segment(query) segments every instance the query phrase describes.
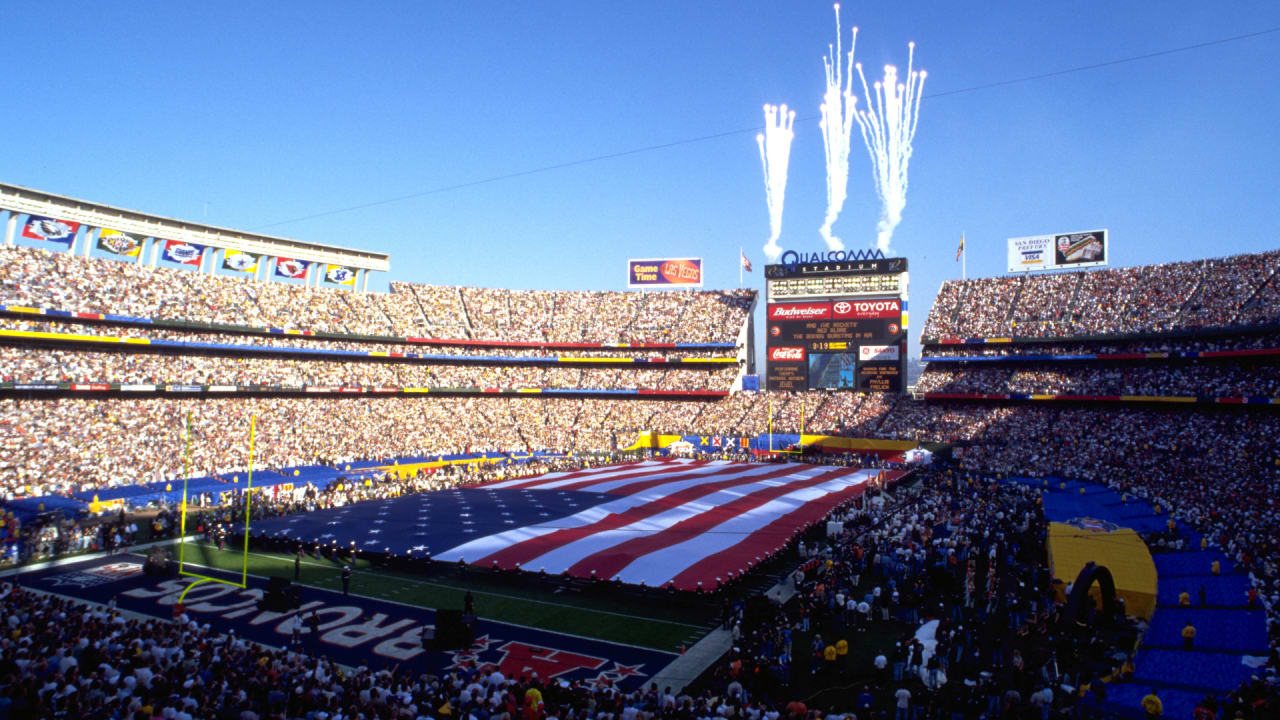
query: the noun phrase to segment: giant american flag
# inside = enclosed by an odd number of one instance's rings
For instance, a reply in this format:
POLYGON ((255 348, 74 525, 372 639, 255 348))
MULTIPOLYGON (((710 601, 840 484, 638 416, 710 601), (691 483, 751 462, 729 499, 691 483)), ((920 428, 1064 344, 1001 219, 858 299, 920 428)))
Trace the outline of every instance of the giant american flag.
MULTIPOLYGON (((439 561, 620 581, 624 583, 710 589, 768 557, 809 525, 822 519, 835 507, 860 495, 880 471, 795 463, 772 464, 676 459, 656 459, 496 482, 478 486, 355 503, 344 507, 255 523, 253 532, 370 551, 433 557, 439 561)), ((885 473, 889 480, 902 473, 885 473)))

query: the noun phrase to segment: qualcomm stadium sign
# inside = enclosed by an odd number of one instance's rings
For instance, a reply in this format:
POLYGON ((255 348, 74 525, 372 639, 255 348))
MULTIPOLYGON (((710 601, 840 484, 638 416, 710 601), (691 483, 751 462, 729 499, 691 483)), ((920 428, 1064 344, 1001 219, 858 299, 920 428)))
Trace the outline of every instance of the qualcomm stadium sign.
POLYGON ((811 263, 850 262, 868 260, 886 259, 884 254, 880 249, 832 250, 813 252, 808 252, 789 250, 782 252, 779 263, 793 272, 798 265, 811 263))

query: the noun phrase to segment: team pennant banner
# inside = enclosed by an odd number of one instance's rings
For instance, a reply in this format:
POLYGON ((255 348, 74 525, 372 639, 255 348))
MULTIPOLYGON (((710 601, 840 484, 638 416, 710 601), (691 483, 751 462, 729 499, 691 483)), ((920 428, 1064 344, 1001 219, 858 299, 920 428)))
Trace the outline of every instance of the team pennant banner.
POLYGON ((356 272, 353 268, 339 265, 328 264, 326 267, 326 279, 330 282, 335 284, 353 286, 355 282, 356 272))
POLYGON ((80 223, 41 216, 32 215, 28 219, 21 233, 22 237, 41 241, 59 243, 69 247, 73 243, 80 223))
POLYGON ((97 249, 117 255, 138 257, 142 248, 142 240, 132 235, 114 229, 102 228, 97 241, 97 249))
POLYGON ((305 277, 309 266, 309 262, 280 257, 276 257, 275 275, 279 277, 297 279, 301 279, 305 277))
POLYGON ((259 266, 259 256, 237 250, 229 250, 225 251, 224 259, 222 265, 223 269, 245 273, 257 273, 259 266))
POLYGON ((204 246, 198 244, 166 239, 163 257, 168 261, 181 264, 196 265, 200 264, 204 246))

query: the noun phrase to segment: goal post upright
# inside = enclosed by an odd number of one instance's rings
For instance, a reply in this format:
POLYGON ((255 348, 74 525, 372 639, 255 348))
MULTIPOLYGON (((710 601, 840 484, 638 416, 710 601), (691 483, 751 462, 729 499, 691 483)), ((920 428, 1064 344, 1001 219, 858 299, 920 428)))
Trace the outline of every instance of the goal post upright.
POLYGON ((188 486, 190 473, 191 416, 190 410, 187 416, 185 439, 183 492, 181 504, 179 555, 179 575, 196 579, 185 588, 179 596, 178 603, 183 604, 187 593, 196 586, 208 582, 218 583, 240 588, 247 588, 247 568, 249 552, 249 541, 253 474, 256 431, 256 415, 251 415, 249 433, 249 455, 248 476, 245 490, 244 539, 241 580, 238 582, 187 571, 184 565, 185 551, 187 540, 185 531, 188 499, 188 486))

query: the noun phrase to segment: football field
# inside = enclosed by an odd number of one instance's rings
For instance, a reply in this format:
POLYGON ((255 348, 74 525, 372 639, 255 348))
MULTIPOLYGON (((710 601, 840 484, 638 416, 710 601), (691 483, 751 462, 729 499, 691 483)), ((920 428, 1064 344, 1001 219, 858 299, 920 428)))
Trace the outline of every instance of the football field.
MULTIPOLYGON (((486 572, 470 571, 461 575, 450 565, 426 574, 408 574, 377 567, 364 560, 354 561, 351 593, 431 609, 462 609, 465 592, 472 592, 478 616, 485 619, 676 653, 700 639, 715 623, 714 610, 709 607, 679 607, 661 598, 648 598, 612 593, 600 596, 530 586, 524 583, 514 586, 486 572)), ((223 552, 210 543, 190 542, 185 549, 186 563, 235 572, 240 570, 245 560, 242 549, 229 546, 223 552)), ((341 592, 341 563, 305 554, 298 583, 307 586, 341 592)), ((249 575, 293 577, 295 556, 253 551, 248 556, 249 575)))

